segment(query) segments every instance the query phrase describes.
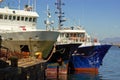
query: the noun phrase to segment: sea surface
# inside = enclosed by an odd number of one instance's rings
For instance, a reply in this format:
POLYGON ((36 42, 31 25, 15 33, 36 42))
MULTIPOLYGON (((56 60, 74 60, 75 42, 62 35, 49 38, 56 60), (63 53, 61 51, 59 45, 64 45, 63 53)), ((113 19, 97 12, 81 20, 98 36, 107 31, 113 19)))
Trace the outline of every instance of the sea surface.
POLYGON ((59 79, 53 79, 55 78, 51 79, 53 78, 49 79, 46 80, 120 80, 120 48, 113 46, 112 46, 106 55, 103 60, 103 64, 99 69, 99 73, 98 74, 88 73, 77 73, 66 75, 59 75, 59 79))

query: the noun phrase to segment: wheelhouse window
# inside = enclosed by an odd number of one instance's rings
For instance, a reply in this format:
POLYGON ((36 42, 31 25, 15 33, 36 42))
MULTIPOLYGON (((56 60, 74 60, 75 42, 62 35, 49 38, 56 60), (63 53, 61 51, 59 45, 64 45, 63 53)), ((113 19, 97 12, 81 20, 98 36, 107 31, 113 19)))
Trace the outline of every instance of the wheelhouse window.
POLYGON ((0 19, 3 19, 3 15, 1 13, 0 15, 0 19))
POLYGON ((13 16, 13 20, 16 20, 16 16, 13 16))
POLYGON ((9 14, 9 20, 13 19, 12 18, 11 14, 10 16, 9 14))
POLYGON ((21 21, 24 21, 24 17, 21 17, 21 21))
POLYGON ((8 17, 8 15, 4 15, 4 16, 5 21, 8 17))
POLYGON ((85 34, 83 33, 81 33, 81 37, 85 37, 85 34))
POLYGON ((33 22, 36 22, 38 20, 35 18, 33 18, 33 22))
POLYGON ((29 18, 30 23, 32 20, 32 18, 29 18))
POLYGON ((20 19, 20 16, 17 16, 17 21, 21 20, 20 19))
POLYGON ((76 33, 73 33, 73 37, 76 37, 76 33))
POLYGON ((66 37, 68 38, 69 37, 69 33, 66 33, 66 37))
POLYGON ((25 17, 25 21, 28 21, 28 17, 25 17))
POLYGON ((74 34, 70 33, 70 37, 73 37, 73 35, 74 34))

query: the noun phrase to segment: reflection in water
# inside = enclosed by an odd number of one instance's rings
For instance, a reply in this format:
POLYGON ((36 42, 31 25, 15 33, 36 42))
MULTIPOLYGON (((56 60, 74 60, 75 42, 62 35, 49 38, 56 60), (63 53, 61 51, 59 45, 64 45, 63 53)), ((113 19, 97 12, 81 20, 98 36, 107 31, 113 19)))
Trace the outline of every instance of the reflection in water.
POLYGON ((66 78, 69 76, 67 75, 57 75, 59 76, 55 75, 51 75, 53 76, 46 76, 46 80, 70 80, 66 78))
POLYGON ((100 76, 98 74, 88 73, 74 73, 76 74, 71 74, 68 76, 68 80, 102 80, 100 76))
POLYGON ((73 73, 75 74, 64 75, 60 75, 56 76, 58 75, 54 75, 51 77, 49 76, 48 75, 46 80, 102 80, 102 76, 98 75, 100 74, 87 73, 73 73))

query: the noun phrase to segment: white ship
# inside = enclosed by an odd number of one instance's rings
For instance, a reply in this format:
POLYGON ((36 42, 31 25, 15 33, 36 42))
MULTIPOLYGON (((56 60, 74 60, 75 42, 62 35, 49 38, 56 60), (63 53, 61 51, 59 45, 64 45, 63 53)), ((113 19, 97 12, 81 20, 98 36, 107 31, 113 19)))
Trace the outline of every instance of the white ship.
MULTIPOLYGON (((53 46, 56 41, 59 34, 59 33, 54 31, 38 30, 36 27, 37 23, 37 19, 39 16, 37 12, 35 11, 33 11, 32 7, 28 5, 25 5, 25 8, 23 10, 17 9, 12 9, 6 6, 4 8, 0 8, 0 34, 1 40, 0 38, 1 52, 3 53, 5 52, 4 48, 7 49, 7 53, 11 55, 16 56, 19 58, 21 58, 24 56, 21 56, 27 53, 30 56, 34 56, 36 52, 38 52, 42 53, 42 57, 44 58, 48 57, 49 54, 53 46)), ((0 4, 2 4, 1 0, 0 2, 1 2, 0 4)))

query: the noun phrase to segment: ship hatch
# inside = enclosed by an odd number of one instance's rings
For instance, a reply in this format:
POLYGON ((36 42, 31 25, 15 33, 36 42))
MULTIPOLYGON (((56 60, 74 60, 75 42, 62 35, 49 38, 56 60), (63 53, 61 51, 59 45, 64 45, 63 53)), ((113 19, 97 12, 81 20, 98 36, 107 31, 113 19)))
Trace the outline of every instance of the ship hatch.
POLYGON ((29 52, 29 50, 28 45, 20 45, 21 52, 29 52))

